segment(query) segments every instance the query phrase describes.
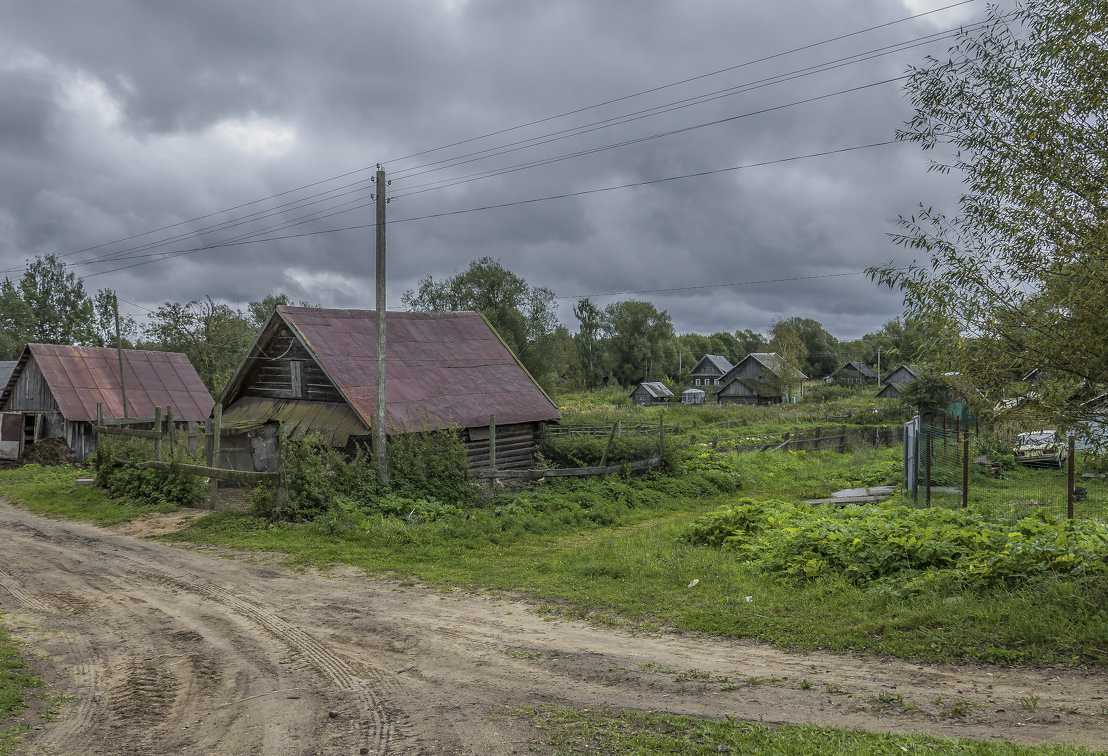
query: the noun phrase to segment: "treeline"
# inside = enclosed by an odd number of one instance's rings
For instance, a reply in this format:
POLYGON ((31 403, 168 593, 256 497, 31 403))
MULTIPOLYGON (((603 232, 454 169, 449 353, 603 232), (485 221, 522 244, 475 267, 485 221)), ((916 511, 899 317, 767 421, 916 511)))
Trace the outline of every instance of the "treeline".
POLYGON ((93 295, 86 291, 83 281, 66 267, 57 256, 47 255, 30 263, 21 277, 14 281, 9 278, 0 283, 0 360, 18 359, 26 343, 48 343, 111 347, 121 343, 124 348, 180 352, 186 354, 211 392, 218 394, 238 366, 259 330, 278 304, 293 304, 285 294, 271 295, 252 302, 243 310, 213 301, 210 297, 185 303, 167 302, 152 311, 142 324, 130 316, 118 316, 116 294, 105 288, 93 295))
MULTIPOLYGON (((745 329, 708 335, 675 333, 668 313, 647 301, 619 301, 601 308, 585 297, 574 306, 575 331, 559 321, 554 291, 533 286, 489 257, 473 261, 465 271, 440 281, 427 276, 402 297, 407 308, 422 311, 478 310, 488 319, 523 364, 546 389, 580 390, 614 382, 627 387, 643 380, 668 380, 680 384, 704 354, 717 354, 735 363, 753 351, 777 351, 813 379, 829 374, 850 359, 876 366, 879 352, 884 365, 917 360, 925 344, 925 330, 913 321, 895 320, 856 341, 839 341, 813 319, 796 317, 777 321, 766 335, 745 329)), ((104 288, 92 295, 58 257, 50 255, 32 261, 19 279, 0 282, 0 359, 16 359, 28 342, 135 348, 186 353, 211 392, 218 393, 238 366, 254 338, 278 304, 293 304, 285 294, 272 294, 250 303, 242 310, 205 298, 188 302, 164 302, 140 322, 129 316, 118 317, 115 293, 104 288)))

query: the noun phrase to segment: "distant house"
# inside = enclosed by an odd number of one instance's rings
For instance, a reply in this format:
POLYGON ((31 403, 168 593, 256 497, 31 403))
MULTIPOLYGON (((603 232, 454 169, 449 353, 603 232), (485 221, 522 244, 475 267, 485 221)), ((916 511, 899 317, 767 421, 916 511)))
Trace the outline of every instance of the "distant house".
MULTIPOLYGON (((97 418, 97 403, 101 404, 104 418, 124 418, 119 370, 119 353, 116 349, 60 345, 28 344, 0 393, 0 441, 9 456, 13 450, 46 438, 64 438, 75 460, 84 461, 95 449, 96 437, 92 426, 97 418)), ((122 350, 128 417, 153 417, 157 408, 171 407, 175 421, 183 422, 204 420, 210 416, 215 402, 185 354, 142 350, 122 350)))
POLYGON ((879 377, 876 372, 867 365, 858 361, 849 361, 825 379, 829 383, 854 386, 865 385, 877 385, 879 377))
POLYGON ((664 405, 668 404, 674 395, 662 382, 643 382, 632 392, 631 399, 633 404, 642 406, 657 405, 664 405))
POLYGON ((711 387, 718 386, 722 377, 731 370, 733 366, 725 357, 719 355, 705 354, 690 372, 690 386, 707 390, 711 387))
MULTIPOLYGON (((386 316, 386 431, 388 435, 455 427, 467 449, 470 468, 489 467, 490 416, 496 418, 496 468, 530 468, 545 435, 546 423, 559 419, 559 410, 510 351, 490 324, 477 312, 414 313, 389 311, 386 316)), ((310 308, 278 306, 220 398, 224 422, 246 424, 281 422, 288 432, 318 432, 327 444, 351 448, 356 441, 370 443, 375 414, 375 370, 376 314, 369 310, 310 308)))
POLYGON ((883 387, 876 396, 877 398, 894 399, 899 398, 904 387, 924 374, 923 368, 917 365, 909 364, 903 364, 891 373, 882 381, 883 387))
POLYGON ((807 380, 807 376, 775 353, 751 353, 730 370, 720 381, 716 394, 718 403, 772 404, 792 401, 802 390, 802 382, 807 380), (790 388, 790 384, 795 388, 795 395, 790 388))

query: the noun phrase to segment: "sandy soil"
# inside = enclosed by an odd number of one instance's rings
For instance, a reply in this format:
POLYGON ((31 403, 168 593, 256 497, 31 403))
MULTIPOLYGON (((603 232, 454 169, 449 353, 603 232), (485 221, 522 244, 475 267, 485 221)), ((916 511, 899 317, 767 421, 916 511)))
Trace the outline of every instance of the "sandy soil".
POLYGON ((542 616, 518 601, 459 593, 446 594, 353 575, 302 574, 205 551, 174 547, 127 534, 164 532, 192 514, 163 516, 114 532, 76 523, 47 520, 0 503, 0 605, 7 627, 39 654, 36 664, 56 693, 72 697, 57 720, 32 733, 21 747, 27 754, 524 754, 541 736, 512 711, 526 704, 659 711, 784 723, 816 723, 853 728, 1027 742, 1063 741, 1108 748, 1108 671, 1097 669, 1028 669, 920 664, 876 657, 787 653, 757 643, 675 635, 633 635, 542 616), (963 716, 942 711, 956 703, 963 716))

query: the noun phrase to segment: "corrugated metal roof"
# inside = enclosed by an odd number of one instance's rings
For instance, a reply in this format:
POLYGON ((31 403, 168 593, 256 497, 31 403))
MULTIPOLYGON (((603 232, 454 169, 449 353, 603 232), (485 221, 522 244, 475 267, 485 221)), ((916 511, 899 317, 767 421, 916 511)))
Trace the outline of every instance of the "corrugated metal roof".
POLYGON ((661 382, 644 382, 639 385, 651 396, 656 399, 668 398, 674 395, 666 385, 661 382))
MULTIPOLYGON (((97 403, 103 403, 104 418, 120 418, 124 417, 120 388, 118 351, 110 348, 38 344, 28 344, 0 397, 0 403, 5 401, 27 362, 32 358, 42 373, 63 417, 69 421, 91 421, 96 419, 97 403)), ((157 407, 171 406, 175 418, 183 420, 201 420, 210 417, 214 401, 187 357, 181 353, 123 349, 125 384, 129 417, 152 417, 157 407)))
POLYGON ((19 361, 0 361, 0 387, 5 387, 19 361))
MULTIPOLYGON (((493 414, 500 425, 559 419, 558 409, 523 368, 485 319, 476 312, 423 313, 387 312, 386 317, 386 408, 389 434, 448 426, 485 427, 493 414)), ((375 407, 375 312, 368 310, 309 308, 281 306, 274 315, 285 321, 324 370, 366 427, 372 427, 375 407)), ((234 403, 250 361, 248 357, 223 398, 225 407, 234 403)))

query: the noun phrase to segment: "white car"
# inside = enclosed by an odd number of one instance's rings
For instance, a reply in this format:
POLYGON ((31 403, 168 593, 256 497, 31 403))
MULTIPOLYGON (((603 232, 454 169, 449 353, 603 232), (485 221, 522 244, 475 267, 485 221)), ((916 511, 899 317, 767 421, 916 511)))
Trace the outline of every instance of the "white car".
POLYGON ((1017 463, 1028 465, 1043 466, 1048 465, 1062 468, 1068 456, 1065 440, 1055 430, 1044 430, 1031 432, 1019 433, 1013 452, 1017 463))

